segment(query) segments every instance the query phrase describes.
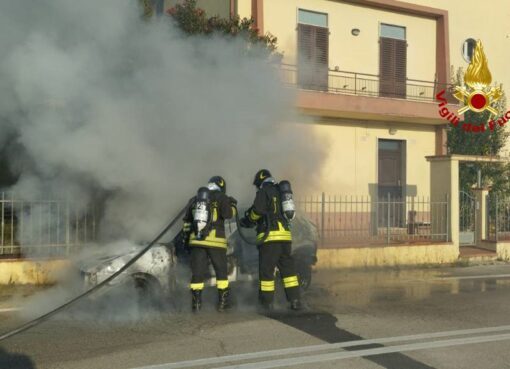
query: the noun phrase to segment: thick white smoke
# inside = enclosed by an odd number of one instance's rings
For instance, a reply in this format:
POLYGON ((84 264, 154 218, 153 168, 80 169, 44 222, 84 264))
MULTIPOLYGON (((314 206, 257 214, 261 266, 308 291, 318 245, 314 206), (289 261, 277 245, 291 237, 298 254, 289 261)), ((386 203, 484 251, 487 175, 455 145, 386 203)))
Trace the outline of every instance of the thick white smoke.
POLYGON ((309 188, 319 172, 325 146, 315 138, 308 124, 296 124, 300 119, 295 112, 292 91, 281 85, 277 71, 262 57, 246 56, 243 41, 223 38, 186 37, 174 28, 168 16, 149 22, 141 22, 136 2, 91 0, 74 2, 64 0, 0 1, 0 144, 7 145, 11 169, 21 176, 12 189, 25 198, 45 198, 48 194, 65 195, 85 204, 98 194, 108 194, 102 231, 114 237, 127 237, 135 240, 148 239, 214 174, 226 177, 228 193, 247 203, 255 193, 251 182, 256 169, 269 168, 278 179, 290 179, 297 190, 309 188))

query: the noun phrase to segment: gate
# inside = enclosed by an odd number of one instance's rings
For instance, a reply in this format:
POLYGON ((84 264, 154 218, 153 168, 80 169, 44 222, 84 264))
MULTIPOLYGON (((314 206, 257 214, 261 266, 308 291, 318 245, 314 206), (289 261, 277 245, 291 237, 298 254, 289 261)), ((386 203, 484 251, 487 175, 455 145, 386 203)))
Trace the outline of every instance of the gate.
POLYGON ((464 191, 459 191, 459 242, 460 246, 474 245, 476 241, 475 233, 476 217, 476 198, 472 196, 468 193, 464 191))

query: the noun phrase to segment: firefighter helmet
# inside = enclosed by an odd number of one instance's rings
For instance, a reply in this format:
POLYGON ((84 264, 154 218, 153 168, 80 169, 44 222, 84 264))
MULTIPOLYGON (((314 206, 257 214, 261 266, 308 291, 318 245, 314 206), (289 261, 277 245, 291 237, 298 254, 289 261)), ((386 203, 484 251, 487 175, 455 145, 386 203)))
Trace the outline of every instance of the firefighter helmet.
POLYGON ((265 180, 272 177, 271 173, 266 169, 260 169, 255 175, 253 183, 257 188, 261 188, 260 187, 265 180))
MULTIPOLYGON (((220 176, 214 176, 210 178, 208 184, 211 185, 217 185, 211 187, 215 187, 217 186, 220 191, 224 193, 226 192, 226 183, 224 179, 220 176)), ((210 188, 208 189, 212 190, 214 189, 210 188)))

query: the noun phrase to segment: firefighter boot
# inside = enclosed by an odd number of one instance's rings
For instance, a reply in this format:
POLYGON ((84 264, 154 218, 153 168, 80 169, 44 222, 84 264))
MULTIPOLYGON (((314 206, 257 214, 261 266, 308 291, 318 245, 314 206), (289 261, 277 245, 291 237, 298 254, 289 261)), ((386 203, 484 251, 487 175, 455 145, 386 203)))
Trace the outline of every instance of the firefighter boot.
POLYGON ((202 291, 200 290, 192 290, 192 311, 194 312, 198 312, 201 308, 202 303, 201 299, 201 295, 202 291))
POLYGON ((227 309, 231 308, 231 306, 230 289, 228 288, 224 289, 218 289, 218 301, 217 310, 221 312, 225 311, 227 309))
POLYGON ((272 312, 274 310, 273 299, 273 294, 271 293, 264 293, 260 291, 259 292, 259 300, 258 311, 263 314, 272 312))

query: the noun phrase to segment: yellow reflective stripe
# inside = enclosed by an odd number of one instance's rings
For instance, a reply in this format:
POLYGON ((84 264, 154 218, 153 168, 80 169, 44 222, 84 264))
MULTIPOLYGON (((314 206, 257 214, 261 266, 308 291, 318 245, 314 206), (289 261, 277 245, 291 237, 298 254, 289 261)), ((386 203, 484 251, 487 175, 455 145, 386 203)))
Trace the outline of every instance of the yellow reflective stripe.
POLYGON ((289 282, 298 281, 298 277, 296 276, 289 276, 291 277, 287 277, 283 278, 283 281, 284 283, 289 282))
POLYGON ((218 218, 218 216, 217 209, 215 208, 213 208, 213 213, 212 222, 216 222, 218 218))
POLYGON ((190 285, 190 289, 195 290, 203 290, 204 288, 204 284, 203 282, 201 283, 191 283, 190 285))
MULTIPOLYGON (((292 241, 291 231, 287 230, 286 230, 282 223, 278 220, 278 231, 274 230, 269 232, 268 237, 264 240, 267 241, 292 241)), ((257 240, 259 241, 263 239, 265 235, 264 233, 261 233, 257 235, 257 240)))
POLYGON ((260 281, 260 290, 263 291, 274 291, 275 289, 275 284, 274 280, 270 280, 272 281, 260 281))
POLYGON ((284 287, 286 288, 297 287, 299 286, 299 284, 297 276, 293 276, 289 277, 283 278, 284 287))
POLYGON ((252 209, 249 214, 249 216, 250 220, 255 221, 259 220, 261 217, 262 216, 258 214, 252 209))
POLYGON ((264 241, 264 242, 271 241, 292 241, 291 231, 282 231, 284 232, 278 231, 270 231, 268 235, 265 239, 264 238, 265 234, 261 233, 257 235, 257 240, 259 241, 263 239, 264 239, 264 241))
POLYGON ((228 288, 229 284, 229 281, 227 280, 217 280, 216 284, 218 289, 224 289, 228 288))
POLYGON ((225 248, 227 247, 227 239, 222 237, 216 237, 216 231, 214 228, 204 240, 198 240, 197 241, 196 236, 193 232, 190 236, 190 240, 189 243, 192 247, 194 245, 197 246, 207 246, 225 248))

